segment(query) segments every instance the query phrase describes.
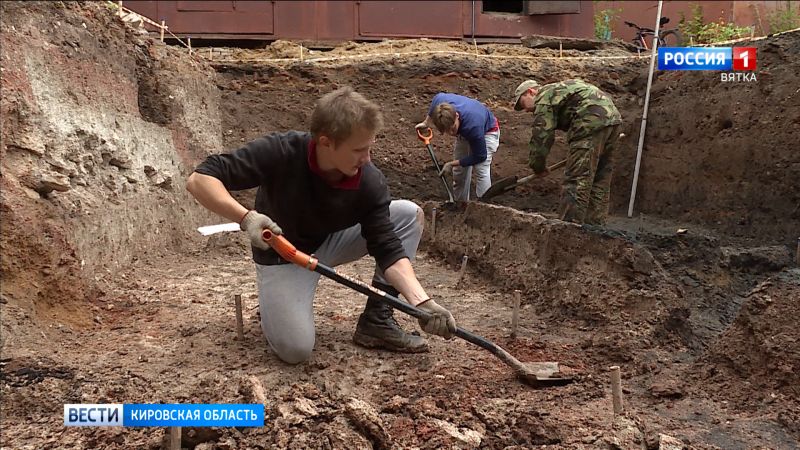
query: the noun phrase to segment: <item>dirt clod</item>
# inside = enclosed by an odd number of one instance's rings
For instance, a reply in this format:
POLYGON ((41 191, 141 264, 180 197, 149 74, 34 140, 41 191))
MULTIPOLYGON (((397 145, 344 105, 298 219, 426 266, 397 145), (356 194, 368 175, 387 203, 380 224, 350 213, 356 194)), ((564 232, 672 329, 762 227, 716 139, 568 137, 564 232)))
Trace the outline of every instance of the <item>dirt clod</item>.
POLYGON ((345 412, 347 416, 356 426, 362 433, 370 439, 376 448, 381 449, 387 449, 392 448, 393 442, 382 420, 375 409, 370 404, 358 399, 350 398, 345 406, 345 412))

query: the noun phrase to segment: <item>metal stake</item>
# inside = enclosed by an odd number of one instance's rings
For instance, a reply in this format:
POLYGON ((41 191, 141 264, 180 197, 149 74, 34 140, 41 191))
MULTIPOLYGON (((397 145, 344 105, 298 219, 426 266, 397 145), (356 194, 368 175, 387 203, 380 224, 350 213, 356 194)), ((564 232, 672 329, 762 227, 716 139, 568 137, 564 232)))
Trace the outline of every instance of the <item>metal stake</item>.
POLYGON ((660 21, 663 3, 663 0, 658 1, 656 22, 653 40, 649 70, 642 118, 640 128, 640 134, 637 149, 636 159, 627 215, 630 219, 633 215, 633 211, 637 188, 641 162, 647 122, 650 97, 655 64, 657 56, 658 39, 660 26, 660 21))

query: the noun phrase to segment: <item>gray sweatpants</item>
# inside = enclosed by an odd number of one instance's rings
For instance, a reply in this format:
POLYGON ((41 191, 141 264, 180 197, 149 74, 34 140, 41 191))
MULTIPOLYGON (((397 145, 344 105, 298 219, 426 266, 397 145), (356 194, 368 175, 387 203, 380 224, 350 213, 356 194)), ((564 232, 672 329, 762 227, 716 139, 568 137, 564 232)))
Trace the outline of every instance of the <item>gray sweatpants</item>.
MULTIPOLYGON (((491 185, 491 163, 494 155, 499 146, 500 132, 496 131, 485 134, 485 139, 487 150, 487 156, 486 160, 473 166, 461 167, 453 167, 453 176, 454 196, 456 201, 468 201, 470 194, 471 175, 474 167, 476 178, 476 193, 479 198, 488 190, 491 185)), ((459 136, 456 140, 454 151, 454 159, 460 159, 469 155, 471 151, 468 141, 459 136)))
MULTIPOLYGON (((291 364, 303 362, 310 357, 315 343, 315 330, 313 308, 313 300, 320 275, 295 265, 256 265, 258 291, 262 330, 270 346, 280 359, 291 364)), ((331 234, 314 253, 320 262, 333 267, 360 259, 367 254, 366 242, 361 233, 361 225, 356 225, 347 229, 331 234)), ((396 233, 402 244, 409 259, 413 261, 420 241, 424 222, 422 210, 415 203, 405 200, 397 200, 390 203, 390 217, 396 233)), ((387 284, 382 271, 377 266, 372 280, 387 284)), ((354 297, 360 295, 354 292, 354 297)))

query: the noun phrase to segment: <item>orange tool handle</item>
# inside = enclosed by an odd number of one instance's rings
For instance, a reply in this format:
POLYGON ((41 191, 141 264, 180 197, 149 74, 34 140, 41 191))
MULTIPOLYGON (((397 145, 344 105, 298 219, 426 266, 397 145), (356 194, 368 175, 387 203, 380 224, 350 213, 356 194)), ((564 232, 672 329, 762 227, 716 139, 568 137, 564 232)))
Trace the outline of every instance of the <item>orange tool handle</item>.
POLYGON ((280 235, 276 235, 266 228, 262 232, 262 239, 267 243, 283 258, 287 261, 312 271, 315 270, 318 262, 317 258, 304 253, 300 251, 284 237, 280 235))
POLYGON ((420 131, 419 129, 416 129, 417 134, 419 138, 419 139, 423 141, 425 145, 429 145, 431 140, 433 137, 433 132, 431 128, 428 128, 428 133, 427 135, 423 135, 420 131))

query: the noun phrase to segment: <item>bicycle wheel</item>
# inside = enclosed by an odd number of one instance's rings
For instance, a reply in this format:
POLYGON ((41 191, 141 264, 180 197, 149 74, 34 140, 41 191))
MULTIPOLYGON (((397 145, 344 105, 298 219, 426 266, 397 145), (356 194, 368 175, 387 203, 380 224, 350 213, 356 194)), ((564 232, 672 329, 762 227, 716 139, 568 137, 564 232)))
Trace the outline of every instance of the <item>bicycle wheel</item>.
POLYGON ((680 47, 683 43, 683 38, 681 34, 678 30, 667 30, 660 34, 660 45, 667 47, 680 47))

